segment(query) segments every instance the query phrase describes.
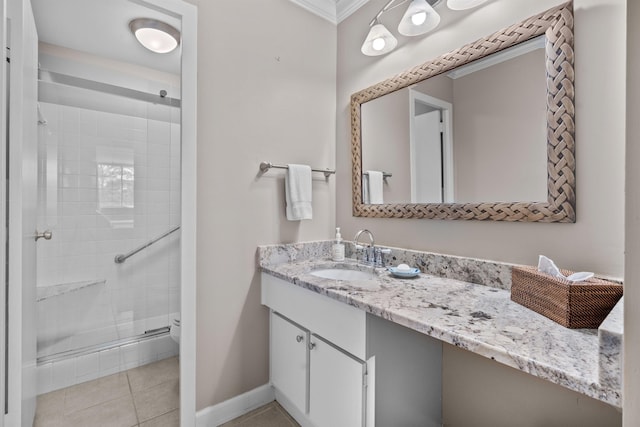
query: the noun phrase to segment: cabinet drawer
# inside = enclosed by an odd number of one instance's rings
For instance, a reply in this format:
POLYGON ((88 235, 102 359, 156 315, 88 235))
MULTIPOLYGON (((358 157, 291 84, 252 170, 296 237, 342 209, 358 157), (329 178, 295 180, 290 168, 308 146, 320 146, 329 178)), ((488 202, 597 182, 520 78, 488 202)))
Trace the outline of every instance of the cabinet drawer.
POLYGON ((262 272, 262 303, 275 311, 280 313, 326 339, 362 360, 366 360, 366 312, 306 289, 300 287, 262 272))

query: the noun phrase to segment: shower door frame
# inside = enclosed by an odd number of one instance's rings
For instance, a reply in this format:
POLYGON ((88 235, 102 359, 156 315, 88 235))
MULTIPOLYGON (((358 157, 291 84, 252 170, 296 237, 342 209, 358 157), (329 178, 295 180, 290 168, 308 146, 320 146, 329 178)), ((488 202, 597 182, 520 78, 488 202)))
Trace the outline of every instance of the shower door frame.
MULTIPOLYGON (((5 65, 6 63, 3 58, 2 66, 0 66, 0 137, 3 142, 0 145, 0 224, 3 224, 0 228, 0 276, 4 285, 0 289, 0 407, 0 427, 4 427, 4 423, 6 408, 6 388, 7 384, 6 369, 6 350, 5 346, 6 340, 5 327, 7 302, 6 297, 6 286, 5 282, 6 274, 6 244, 7 236, 5 224, 7 220, 6 213, 6 187, 7 183, 6 176, 6 162, 7 146, 6 129, 7 123, 6 116, 7 112, 6 104, 7 100, 6 95, 6 72, 5 65)), ((1 46, 7 46, 7 38, 6 34, 7 28, 6 0, 0 0, 0 38, 1 46)))
MULTIPOLYGON (((182 20, 181 93, 181 169, 182 173, 181 186, 181 312, 180 375, 180 426, 196 426, 196 405, 195 401, 196 373, 195 365, 196 351, 195 333, 196 327, 196 191, 197 93, 197 7, 182 0, 129 0, 135 3, 176 16, 182 20)), ((0 407, 4 408, 6 379, 5 362, 7 353, 11 350, 5 346, 5 329, 4 325, 7 303, 4 287, 0 292, 0 351, 0 407)), ((3 137, 0 146, 0 221, 6 225, 6 160, 7 140, 3 137)), ((4 65, 0 69, 0 135, 6 135, 7 122, 6 109, 6 71, 4 65)), ((3 47, 7 45, 6 10, 6 0, 0 0, 0 38, 3 47)), ((6 267, 6 229, 3 225, 0 230, 0 274, 4 276, 6 267)), ((0 416, 0 427, 3 427, 5 416, 3 412, 0 416)))

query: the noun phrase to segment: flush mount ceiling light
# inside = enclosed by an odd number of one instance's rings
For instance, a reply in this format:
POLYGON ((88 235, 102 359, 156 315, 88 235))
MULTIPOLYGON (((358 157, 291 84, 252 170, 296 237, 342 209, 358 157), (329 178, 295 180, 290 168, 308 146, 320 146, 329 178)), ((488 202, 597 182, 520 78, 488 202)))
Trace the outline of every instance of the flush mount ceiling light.
MULTIPOLYGON (((361 48, 362 53, 368 56, 377 56, 385 54, 393 50, 396 46, 398 41, 384 25, 380 22, 380 18, 383 14, 404 4, 410 2, 398 26, 398 32, 405 36, 416 36, 424 34, 436 28, 440 22, 440 16, 433 8, 440 4, 442 0, 389 0, 369 24, 370 29, 361 48)), ((479 5, 488 0, 448 0, 447 4, 451 10, 459 10, 468 9, 479 5)))
POLYGON ((180 32, 172 26, 159 20, 148 18, 137 18, 129 22, 129 28, 139 42, 146 48, 156 53, 168 53, 174 50, 180 44, 180 32))

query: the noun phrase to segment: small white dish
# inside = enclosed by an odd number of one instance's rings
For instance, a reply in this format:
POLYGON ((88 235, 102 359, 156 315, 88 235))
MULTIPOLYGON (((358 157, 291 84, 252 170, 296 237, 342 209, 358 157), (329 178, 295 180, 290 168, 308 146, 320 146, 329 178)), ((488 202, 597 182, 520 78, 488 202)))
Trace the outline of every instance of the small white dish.
POLYGON ((388 270, 392 275, 401 278, 410 278, 418 276, 420 274, 420 270, 417 268, 401 269, 399 268, 400 266, 396 267, 389 267, 388 270))
POLYGON ((595 276, 593 272, 576 272, 566 277, 567 280, 574 282, 578 282, 587 280, 595 276))

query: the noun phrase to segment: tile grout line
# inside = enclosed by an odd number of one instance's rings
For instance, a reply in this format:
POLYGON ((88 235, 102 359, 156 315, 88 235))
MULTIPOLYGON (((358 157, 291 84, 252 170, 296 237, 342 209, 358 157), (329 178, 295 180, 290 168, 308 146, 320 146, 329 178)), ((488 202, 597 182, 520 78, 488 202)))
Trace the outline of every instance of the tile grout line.
POLYGON ((129 370, 125 371, 125 375, 126 373, 128 387, 134 409, 135 414, 136 418, 136 426, 139 426, 140 422, 138 411, 134 397, 130 379, 129 376, 129 370))

